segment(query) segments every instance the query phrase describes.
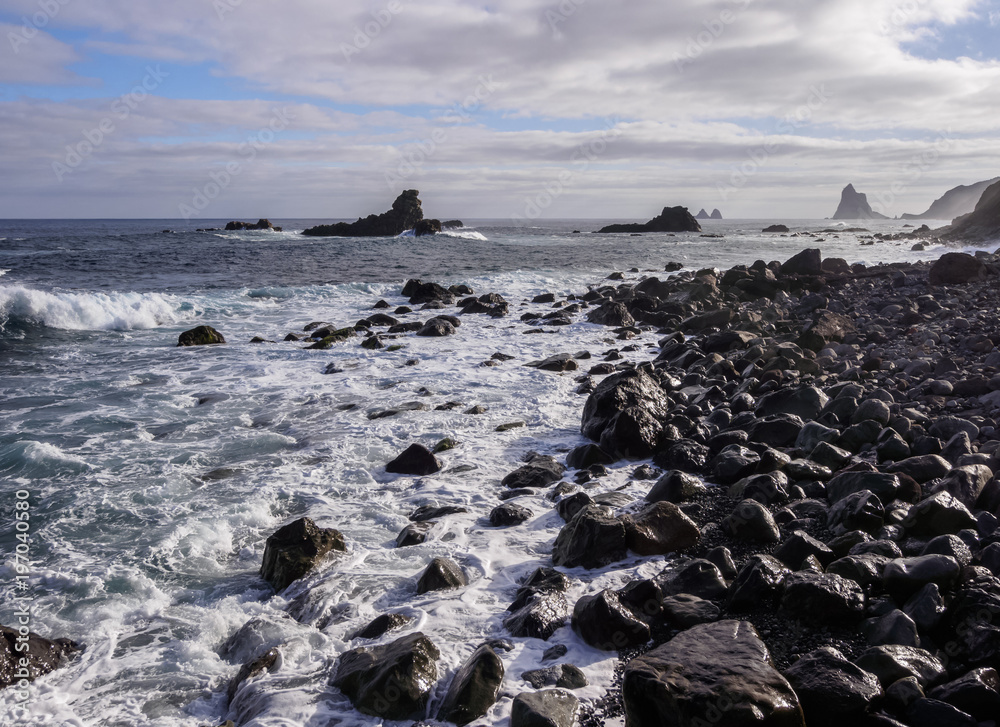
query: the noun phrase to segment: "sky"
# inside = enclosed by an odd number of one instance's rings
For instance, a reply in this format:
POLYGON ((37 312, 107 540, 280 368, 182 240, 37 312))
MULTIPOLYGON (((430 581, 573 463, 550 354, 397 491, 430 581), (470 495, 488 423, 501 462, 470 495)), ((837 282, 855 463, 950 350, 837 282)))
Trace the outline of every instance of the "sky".
POLYGON ((599 218, 650 219, 664 206, 718 209, 728 218, 797 219, 831 217, 848 182, 885 215, 922 212, 948 188, 1000 176, 1000 0, 352 0, 0 0, 0 218, 180 218, 186 220, 280 218, 350 218, 384 211, 403 189, 419 189, 428 216, 478 219, 599 218))

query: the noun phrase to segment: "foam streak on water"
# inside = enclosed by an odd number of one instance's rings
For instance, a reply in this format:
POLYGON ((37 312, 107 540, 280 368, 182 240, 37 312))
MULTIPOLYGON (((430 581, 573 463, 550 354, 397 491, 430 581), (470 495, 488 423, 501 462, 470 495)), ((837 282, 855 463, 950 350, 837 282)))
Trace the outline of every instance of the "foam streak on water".
MULTIPOLYGON (((585 370, 610 349, 637 344, 624 358, 639 362, 655 355, 655 333, 622 343, 607 329, 582 322, 532 336, 518 319, 525 310, 549 312, 551 307, 524 303, 537 294, 583 292, 606 254, 607 268, 658 269, 675 258, 693 267, 786 258, 812 241, 747 234, 737 242, 683 237, 633 238, 571 234, 577 222, 531 234, 479 227, 488 242, 476 239, 417 241, 300 241, 287 234, 247 239, 203 233, 140 238, 134 223, 107 224, 53 255, 67 241, 24 223, 17 249, 0 248, 0 267, 11 269, 0 289, 0 498, 10 504, 17 488, 30 490, 33 628, 44 636, 73 638, 88 645, 80 659, 33 684, 27 706, 0 691, 0 724, 186 726, 217 724, 228 717, 255 726, 379 724, 357 713, 327 682, 338 654, 356 645, 347 636, 389 609, 409 613, 442 651, 440 696, 451 672, 486 638, 504 636, 502 618, 521 577, 548 561, 561 522, 542 494, 519 500, 536 514, 526 525, 498 531, 484 520, 497 501, 500 479, 530 450, 556 455, 581 442, 575 375, 543 372, 522 364, 560 352, 591 351, 585 370), (347 327, 367 315, 378 298, 401 306, 400 285, 411 274, 503 294, 512 304, 509 318, 464 315, 457 335, 443 339, 401 337, 402 350, 367 351, 355 339, 318 352, 282 338, 316 320, 347 327), (266 537, 281 525, 303 515, 343 532, 350 551, 276 596, 257 574, 266 537), (426 479, 387 475, 383 465, 414 441, 430 446, 447 436, 460 444, 441 456, 446 471, 426 479), (442 519, 428 543, 399 550, 392 546, 410 511, 424 504, 465 506, 471 512, 442 519), (460 561, 472 583, 457 592, 416 596, 415 579, 433 556, 460 561), (271 646, 280 646, 283 666, 227 705, 224 688, 242 663, 271 646), (230 342, 224 346, 176 348, 178 333, 202 322, 217 326, 230 342), (149 258, 178 260, 177 265, 116 266, 121 247, 139 247, 149 258), (330 262, 345 246, 371 262, 367 273, 354 257, 349 274, 330 262), (425 409, 371 420, 369 414, 415 402, 425 409), (252 619, 257 625, 225 655, 222 644, 252 619), (479 365, 498 350, 517 358, 492 368, 479 365), (497 425, 522 420, 527 426, 498 434, 497 425), (104 273, 86 273, 83 249, 104 273), (463 413, 476 404, 488 408, 481 416, 463 413), (277 343, 249 344, 256 334, 277 343), (187 260, 228 262, 187 266, 187 260), (330 363, 344 372, 323 375, 330 363)), ((596 701, 611 683, 615 657, 584 646, 566 626, 548 642, 520 638, 506 660, 505 695, 527 689, 518 675, 539 665, 543 649, 562 642, 592 683, 578 695, 596 701)), ((662 559, 632 559, 598 571, 573 570, 572 599, 662 568, 662 559)), ((0 527, 0 623, 12 622, 14 532, 0 527)), ((847 234, 824 254, 863 259, 915 259, 907 246, 862 247, 847 234)), ((628 479, 634 464, 618 464, 600 490, 622 488, 639 498, 647 488, 628 479)), ((505 724, 511 700, 503 699, 483 722, 505 724)), ((427 312, 401 316, 402 320, 427 319, 427 312)))

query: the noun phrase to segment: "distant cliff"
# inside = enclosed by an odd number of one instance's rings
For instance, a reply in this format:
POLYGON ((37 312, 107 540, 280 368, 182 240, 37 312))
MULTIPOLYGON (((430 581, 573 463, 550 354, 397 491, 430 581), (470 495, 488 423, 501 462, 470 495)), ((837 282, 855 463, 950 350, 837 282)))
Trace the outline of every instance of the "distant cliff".
POLYGON ((832 219, 839 220, 859 220, 882 219, 891 219, 886 216, 872 210, 865 194, 857 192, 852 184, 848 184, 843 190, 840 204, 832 219))
POLYGON ((955 219, 952 225, 941 230, 941 237, 946 240, 973 241, 1000 239, 1000 180, 986 188, 982 195, 973 212, 955 219))
POLYGON ((631 233, 654 232, 700 232, 702 228, 696 219, 691 214, 686 207, 677 206, 675 207, 664 207, 660 215, 643 224, 634 223, 610 225, 598 231, 600 233, 631 233))
POLYGON ((1000 177, 968 185, 962 185, 949 190, 941 197, 933 202, 928 210, 921 214, 902 214, 900 219, 913 220, 922 219, 953 220, 958 217, 972 212, 988 187, 999 181, 1000 177))

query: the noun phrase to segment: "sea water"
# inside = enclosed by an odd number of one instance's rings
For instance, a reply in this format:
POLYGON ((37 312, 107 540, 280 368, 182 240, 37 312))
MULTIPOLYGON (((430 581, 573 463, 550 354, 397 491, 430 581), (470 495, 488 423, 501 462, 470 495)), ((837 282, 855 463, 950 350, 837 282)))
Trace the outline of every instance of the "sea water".
MULTIPOLYGON (((0 221, 0 624, 12 625, 18 597, 30 603, 31 629, 48 638, 69 637, 86 647, 68 666, 34 682, 23 701, 11 689, 0 693, 0 724, 213 726, 228 718, 256 726, 380 724, 356 711, 328 682, 339 654, 360 644, 348 637, 383 612, 406 612, 415 621, 377 643, 419 628, 441 649, 440 681, 428 714, 432 716, 452 673, 486 638, 505 637, 502 620, 521 578, 550 561, 552 543, 562 523, 543 494, 516 500, 534 513, 525 525, 498 530, 487 523, 503 478, 530 452, 558 455, 582 443, 576 373, 555 374, 522 365, 556 353, 590 351, 595 360, 627 344, 623 359, 639 362, 655 356, 655 332, 624 343, 586 319, 533 336, 519 319, 525 311, 551 312, 550 306, 527 303, 539 293, 582 293, 617 270, 629 281, 663 273, 665 262, 678 261, 690 269, 786 259, 808 246, 854 264, 935 258, 944 248, 911 251, 911 241, 862 245, 866 236, 829 221, 789 221, 794 236, 763 234, 761 221, 705 221, 703 234, 593 235, 606 221, 542 221, 519 227, 504 221, 478 221, 444 236, 366 239, 306 238, 298 233, 315 221, 282 220, 285 231, 199 232, 172 221, 91 221, 0 221), (512 304, 509 318, 464 315, 456 335, 441 339, 404 336, 397 351, 361 349, 359 337, 317 352, 282 338, 316 320, 347 327, 370 314, 377 300, 403 306, 401 287, 409 277, 500 293, 512 304), (301 515, 343 532, 349 550, 277 595, 257 574, 267 536, 301 515), (449 436, 459 445, 440 456, 444 471, 428 478, 386 474, 384 465, 413 442, 431 446, 449 436), (443 518, 425 544, 397 549, 393 541, 416 506, 460 505, 470 512, 443 518), (415 579, 436 555, 459 561, 471 581, 464 589, 416 596, 415 579), (241 665, 272 646, 281 651, 281 666, 228 706, 225 687, 241 665), (223 332, 228 345, 177 349, 178 333, 204 323, 223 332), (29 504, 28 550, 17 557, 16 492, 29 504), (369 416, 414 402, 421 408, 374 420, 369 416), (496 352, 516 357, 497 366, 481 366, 496 352), (526 426, 496 432, 512 421, 526 426), (250 344, 255 335, 275 342, 250 344)), ((576 694, 591 705, 611 687, 617 655, 583 645, 567 624, 548 641, 513 639, 502 695, 483 723, 505 724, 513 695, 530 688, 519 674, 540 666, 542 650, 561 643, 591 683, 576 694)), ((572 569, 571 599, 662 570, 665 558, 633 558, 596 571, 572 569)), ((636 463, 618 463, 599 487, 642 497, 649 484, 629 479, 636 463)), ((902 232, 902 222, 863 223, 872 232, 902 232)), ((426 319, 435 313, 417 312, 400 320, 426 319)))

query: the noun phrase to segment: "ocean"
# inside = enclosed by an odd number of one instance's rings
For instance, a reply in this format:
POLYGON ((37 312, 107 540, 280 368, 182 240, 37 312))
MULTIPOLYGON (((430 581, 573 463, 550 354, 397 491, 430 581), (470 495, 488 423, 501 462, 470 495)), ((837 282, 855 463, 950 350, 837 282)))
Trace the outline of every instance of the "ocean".
MULTIPOLYGON (((544 335, 526 335, 521 313, 551 308, 527 302, 540 293, 582 293, 618 270, 630 281, 662 272, 672 260, 694 269, 785 259, 809 246, 854 264, 937 258, 944 248, 911 251, 911 241, 865 244, 841 222, 765 220, 705 221, 703 234, 592 235, 609 220, 538 221, 522 228, 502 220, 467 221, 465 228, 434 237, 377 239, 305 238, 298 233, 316 220, 274 220, 285 232, 198 232, 175 220, 7 221, 0 221, 0 504, 0 624, 13 624, 16 597, 30 603, 31 629, 46 637, 69 637, 87 646, 75 661, 32 684, 26 701, 0 691, 0 724, 214 726, 228 718, 251 726, 376 725, 327 684, 338 655, 359 644, 348 637, 382 612, 406 612, 441 650, 439 700, 452 672, 487 638, 507 637, 501 623, 520 578, 550 561, 551 545, 562 523, 543 493, 516 501, 534 512, 527 524, 503 530, 488 526, 502 478, 533 451, 557 456, 584 441, 578 430, 585 397, 576 394, 578 371, 559 375, 522 365, 556 353, 590 351, 596 364, 611 350, 636 363, 655 357, 656 332, 625 342, 583 318, 544 335), (357 338, 321 351, 281 339, 317 320, 348 327, 371 313, 376 300, 402 306, 401 287, 410 277, 502 294, 511 304, 508 318, 465 315, 455 337, 399 339, 399 350, 365 350, 357 338), (349 551, 277 595, 258 575, 265 539, 280 526, 304 515, 343 532, 349 551), (386 474, 384 465, 415 441, 430 446, 448 436, 459 444, 441 456, 443 472, 423 478, 386 474), (241 664, 273 645, 280 647, 282 665, 230 709, 225 688, 241 664), (463 506, 470 512, 443 518, 425 544, 396 549, 393 542, 413 509, 425 504, 463 506), (435 555, 455 558, 470 577, 466 589, 416 596, 415 579, 435 555), (202 323, 219 329, 228 345, 177 349, 178 334, 202 323), (29 503, 29 537, 19 539, 13 523, 17 493, 29 503), (760 228, 782 221, 798 236, 763 235, 760 228), (496 366, 481 366, 497 352, 515 357, 496 366), (497 433, 498 426, 512 421, 526 426, 497 433), (27 563, 27 578, 18 582, 18 562, 27 563)), ((566 625, 547 642, 519 638, 505 660, 507 698, 527 688, 519 674, 539 666, 544 649, 562 643, 591 683, 576 694, 593 704, 611 687, 616 656, 587 647, 566 625)), ((597 571, 574 570, 570 599, 662 570, 662 558, 633 558, 597 571)), ((629 480, 636 463, 618 463, 600 486, 640 495, 649 485, 629 480)), ((509 716, 510 699, 504 698, 482 722, 503 725, 509 716)), ((902 232, 903 221, 862 223, 873 232, 902 232)), ((405 321, 430 317, 419 311, 399 317, 405 321)), ((206 221, 200 227, 223 227, 226 220, 206 221)))

